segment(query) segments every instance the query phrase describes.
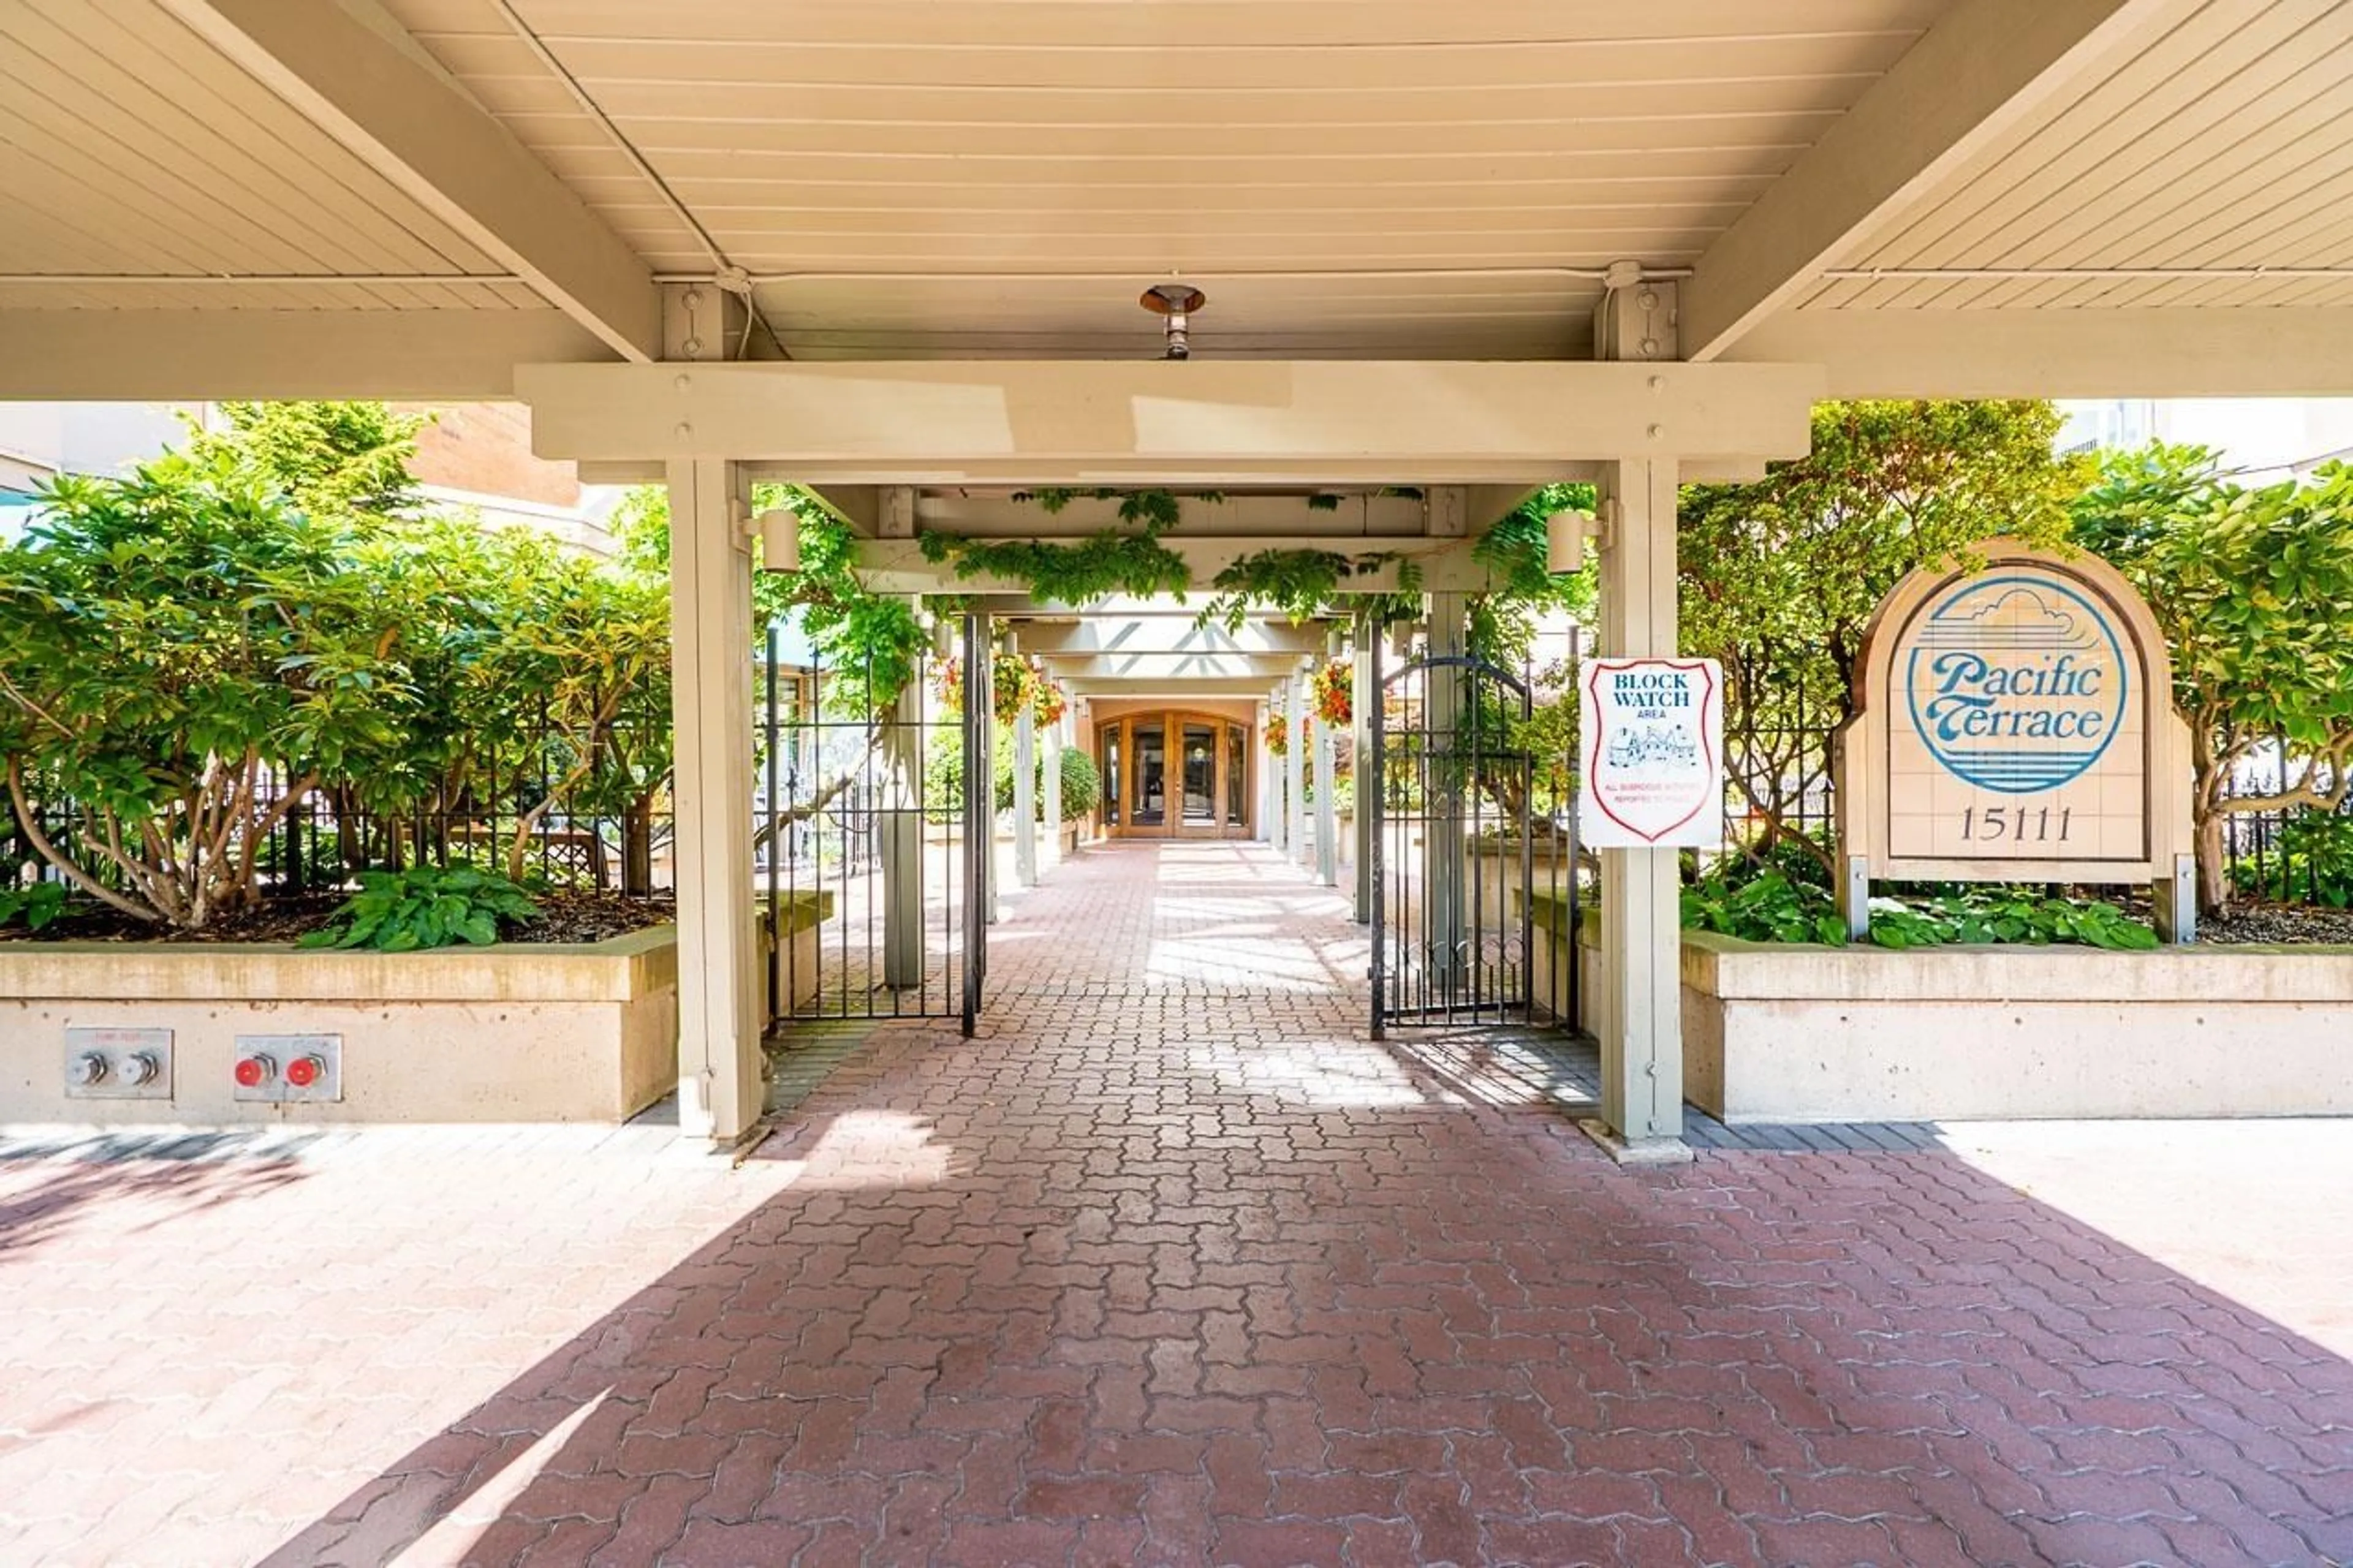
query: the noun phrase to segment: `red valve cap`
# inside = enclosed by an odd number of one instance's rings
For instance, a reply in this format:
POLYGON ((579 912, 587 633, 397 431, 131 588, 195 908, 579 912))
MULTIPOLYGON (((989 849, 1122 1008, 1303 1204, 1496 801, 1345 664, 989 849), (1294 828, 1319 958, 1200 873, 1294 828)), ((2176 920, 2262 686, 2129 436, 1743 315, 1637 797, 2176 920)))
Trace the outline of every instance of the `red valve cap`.
POLYGON ((288 1081, 296 1088, 308 1088, 316 1083, 322 1075, 323 1064, 316 1055, 307 1055, 290 1063, 286 1071, 288 1081))
POLYGON ((266 1058, 257 1056, 240 1059, 235 1067, 235 1077, 237 1083, 245 1087, 256 1087, 265 1082, 270 1074, 270 1065, 266 1058))

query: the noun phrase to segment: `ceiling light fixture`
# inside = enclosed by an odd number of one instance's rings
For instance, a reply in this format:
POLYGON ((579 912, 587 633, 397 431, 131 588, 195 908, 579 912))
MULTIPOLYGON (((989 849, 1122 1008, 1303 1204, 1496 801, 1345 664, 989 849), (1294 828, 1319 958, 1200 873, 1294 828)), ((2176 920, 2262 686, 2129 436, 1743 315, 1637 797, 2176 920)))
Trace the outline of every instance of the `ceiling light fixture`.
POLYGON ((1146 310, 1165 318, 1166 347, 1164 358, 1170 360, 1189 359, 1189 315, 1205 306, 1207 297, 1201 289, 1181 282, 1170 281, 1150 287, 1140 296, 1139 303, 1146 310))

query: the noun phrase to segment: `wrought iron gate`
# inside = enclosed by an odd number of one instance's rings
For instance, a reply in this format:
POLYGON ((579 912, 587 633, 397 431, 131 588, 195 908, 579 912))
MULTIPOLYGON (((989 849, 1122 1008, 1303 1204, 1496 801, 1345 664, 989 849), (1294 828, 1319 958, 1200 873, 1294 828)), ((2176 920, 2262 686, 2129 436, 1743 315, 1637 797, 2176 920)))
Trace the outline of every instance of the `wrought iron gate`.
MULTIPOLYGON (((1524 1025, 1574 1015, 1574 996, 1535 995, 1534 955, 1539 896, 1549 890, 1548 919, 1574 930, 1577 894, 1573 825, 1563 811, 1536 809, 1539 762, 1522 739, 1532 710, 1533 680, 1479 658, 1456 655, 1420 658, 1389 672, 1377 640, 1371 655, 1370 763, 1360 786, 1367 814, 1371 882, 1371 1029, 1377 1039, 1390 1026, 1418 1025, 1524 1025)), ((1556 776, 1558 759, 1543 759, 1549 777, 1556 776)))
POLYGON ((865 700, 880 671, 829 668, 815 654, 788 652, 785 628, 770 627, 760 678, 765 704, 755 837, 771 1021, 954 1016, 968 1035, 976 1024, 986 971, 986 902, 992 824, 987 762, 992 751, 986 617, 974 616, 962 625, 961 669, 978 675, 965 686, 962 716, 935 713, 926 699, 938 684, 939 659, 923 654, 896 705, 870 713, 865 700))

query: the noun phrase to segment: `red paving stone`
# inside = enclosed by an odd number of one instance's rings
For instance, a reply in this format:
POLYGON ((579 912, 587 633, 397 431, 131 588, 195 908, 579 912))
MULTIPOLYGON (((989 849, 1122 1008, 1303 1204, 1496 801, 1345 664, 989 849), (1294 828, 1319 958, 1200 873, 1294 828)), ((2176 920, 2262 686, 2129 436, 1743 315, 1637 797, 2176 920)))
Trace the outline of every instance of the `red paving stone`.
POLYGON ((2312 1563, 2353 1556, 2353 1371, 2337 1355, 1939 1151, 1878 1154, 1711 1152, 1673 1171, 1620 1170, 1556 1107, 1480 1090, 1431 1067, 1458 1058, 1361 1038, 1363 942, 1334 900, 1256 847, 1176 844, 1093 851, 1008 904, 982 1037, 917 1023, 884 1026, 790 1114, 743 1170, 468 1145, 438 1163, 389 1135, 275 1163, 0 1165, 0 1563, 2312 1563))

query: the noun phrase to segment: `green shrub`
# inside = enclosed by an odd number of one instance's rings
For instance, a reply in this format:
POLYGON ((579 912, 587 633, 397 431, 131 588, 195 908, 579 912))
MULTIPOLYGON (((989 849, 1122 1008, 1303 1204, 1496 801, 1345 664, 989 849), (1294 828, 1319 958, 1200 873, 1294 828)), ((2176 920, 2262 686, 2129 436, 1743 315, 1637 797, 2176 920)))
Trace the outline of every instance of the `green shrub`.
POLYGON ((52 881, 39 881, 23 887, 0 889, 0 926, 5 926, 21 917, 28 929, 37 931, 46 928, 62 910, 68 895, 64 884, 52 881))
MULTIPOLYGON (((2009 888, 1977 885, 1872 900, 1869 940, 1880 946, 1898 950, 1950 943, 2073 943, 2115 950, 2147 950, 2160 945, 2151 927, 2105 900, 2085 902, 2030 895, 2009 888)), ((1846 925, 1812 858, 1792 845, 1763 865, 1729 858, 1683 888, 1683 926, 1755 942, 1843 944, 1846 925)))
POLYGON ((2338 813, 2306 812, 2288 819, 2280 831, 2276 854, 2260 865, 2243 861, 2232 867, 2232 881, 2239 893, 2274 899, 2283 902, 2311 902, 2337 909, 2353 908, 2353 817, 2338 813))
POLYGON ((1682 921, 1684 927, 1758 942, 1842 943, 1845 939, 1843 921, 1827 889, 1795 880, 1778 868, 1757 869, 1744 862, 1727 862, 1683 889, 1682 921))
MULTIPOLYGON (((953 726, 934 727, 926 745, 923 784, 924 811, 927 820, 937 826, 952 821, 962 802, 964 757, 962 731, 953 726)), ((1066 746, 1061 752, 1062 807, 1064 822, 1075 821, 1098 805, 1103 784, 1093 760, 1078 748, 1066 746)), ((999 727, 996 730, 992 799, 996 811, 1010 810, 1015 801, 1014 741, 1009 729, 999 727)), ((1036 763, 1036 808, 1042 822, 1045 806, 1043 780, 1044 749, 1040 744, 1036 763)))
POLYGON ((2110 903, 2031 896, 2000 888, 1980 888, 1938 896, 1915 904, 1894 900, 1873 900, 1870 935, 1876 944, 1894 949, 1948 943, 2074 943, 2113 950, 2151 950, 2160 942, 2149 926, 2110 903))
POLYGON ((426 866, 397 872, 369 872, 360 875, 361 890, 335 911, 330 925, 301 938, 301 947, 369 948, 394 952, 428 949, 462 942, 481 946, 498 942, 500 921, 527 921, 538 915, 538 906, 515 881, 468 866, 446 868, 426 866))
POLYGON ((1073 747, 1065 747, 1060 754, 1060 803, 1064 824, 1079 820, 1099 806, 1103 786, 1100 772, 1089 753, 1073 747))

